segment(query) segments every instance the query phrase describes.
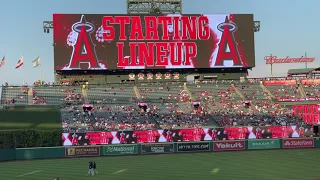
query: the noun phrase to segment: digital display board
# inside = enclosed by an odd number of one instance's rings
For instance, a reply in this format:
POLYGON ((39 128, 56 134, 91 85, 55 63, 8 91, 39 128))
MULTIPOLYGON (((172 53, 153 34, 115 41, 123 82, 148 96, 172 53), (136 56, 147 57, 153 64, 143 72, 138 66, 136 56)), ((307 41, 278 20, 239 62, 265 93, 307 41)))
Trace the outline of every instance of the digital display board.
MULTIPOLYGON (((279 126, 247 127, 235 127, 203 128, 181 129, 148 130, 126 131, 98 132, 74 133, 62 133, 63 146, 78 145, 89 145, 122 144, 130 144, 141 143, 139 144, 154 143, 185 142, 217 141, 222 143, 214 145, 219 149, 224 149, 230 146, 242 148, 243 143, 238 141, 233 142, 223 143, 224 140, 266 139, 293 138, 299 138, 314 137, 312 126, 279 126)), ((180 151, 195 151, 195 149, 203 149, 209 148, 205 145, 197 143, 192 146, 181 147, 180 149, 186 149, 180 151)), ((163 147, 160 145, 158 146, 162 148, 156 148, 156 146, 148 146, 142 148, 142 153, 149 152, 148 148, 155 147, 150 151, 154 153, 161 150, 168 151, 163 149, 171 149, 171 147, 163 147)))
POLYGON ((242 68, 255 66, 254 47, 253 14, 220 14, 182 15, 172 14, 153 16, 155 15, 134 15, 72 14, 53 14, 54 34, 54 64, 55 70, 97 70, 148 69, 211 68, 242 68))

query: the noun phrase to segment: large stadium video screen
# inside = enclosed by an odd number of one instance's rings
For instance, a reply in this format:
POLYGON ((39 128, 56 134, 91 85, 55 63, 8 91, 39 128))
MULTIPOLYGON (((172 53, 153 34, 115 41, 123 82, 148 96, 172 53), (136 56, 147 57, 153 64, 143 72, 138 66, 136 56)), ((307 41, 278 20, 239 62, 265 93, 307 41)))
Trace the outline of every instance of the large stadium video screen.
POLYGON ((304 125, 306 126, 275 126, 253 127, 234 127, 204 128, 182 129, 149 130, 127 131, 96 132, 76 133, 62 133, 63 146, 76 145, 88 145, 111 144, 122 144, 145 143, 181 142, 202 141, 236 140, 253 139, 268 139, 291 138, 313 137, 313 131, 312 126, 304 125))
POLYGON ((55 70, 114 70, 137 69, 156 69, 211 68, 243 68, 255 66, 254 45, 253 18, 253 14, 218 14, 184 15, 171 14, 154 16, 155 15, 138 15, 68 14, 53 14, 54 34, 54 64, 55 70))

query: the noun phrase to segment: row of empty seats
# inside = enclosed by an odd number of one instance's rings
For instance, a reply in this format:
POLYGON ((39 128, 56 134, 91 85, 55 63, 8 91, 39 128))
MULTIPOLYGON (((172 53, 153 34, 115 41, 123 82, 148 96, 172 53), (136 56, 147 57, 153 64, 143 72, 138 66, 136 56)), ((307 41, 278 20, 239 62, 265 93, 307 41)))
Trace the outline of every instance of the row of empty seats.
MULTIPOLYGON (((149 84, 143 84, 137 85, 137 94, 134 90, 133 85, 114 85, 90 85, 87 91, 87 97, 89 102, 95 103, 99 103, 103 102, 108 103, 115 102, 134 102, 141 97, 140 101, 150 101, 159 100, 175 102, 187 102, 192 96, 194 101, 208 101, 216 103, 214 104, 230 101, 251 100, 254 102, 258 102, 261 100, 266 100, 271 98, 267 91, 262 88, 260 82, 220 81, 215 82, 196 84, 189 84, 185 87, 183 83, 177 83, 171 84, 167 83, 149 84)), ((73 97, 79 95, 83 95, 80 86, 44 86, 38 87, 36 86, 32 88, 33 90, 34 104, 39 104, 39 99, 45 99, 40 102, 45 101, 45 104, 55 105, 67 101, 76 101, 83 102, 82 98, 73 97)), ((28 105, 28 93, 30 94, 28 87, 7 87, 2 88, 1 104, 13 104, 28 105)), ((265 85, 266 89, 277 99, 282 98, 302 98, 301 93, 299 90, 299 85, 265 85)), ((306 97, 319 97, 320 94, 318 85, 312 84, 301 85, 302 89, 305 91, 306 97)))

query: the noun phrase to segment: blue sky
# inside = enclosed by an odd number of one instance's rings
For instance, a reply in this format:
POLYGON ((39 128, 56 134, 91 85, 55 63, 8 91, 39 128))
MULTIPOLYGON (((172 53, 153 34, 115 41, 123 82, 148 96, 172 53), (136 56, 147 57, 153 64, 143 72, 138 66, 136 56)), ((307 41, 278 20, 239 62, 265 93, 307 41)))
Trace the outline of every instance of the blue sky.
MULTIPOLYGON (((0 13, 1 31, 0 42, 0 56, 6 55, 7 61, 6 65, 0 68, 0 84, 4 83, 5 78, 4 74, 7 74, 7 79, 10 84, 21 84, 25 81, 31 83, 36 80, 40 79, 40 68, 32 68, 31 61, 40 55, 42 60, 43 70, 43 78, 47 81, 53 81, 53 33, 47 34, 43 33, 42 24, 43 20, 52 20, 52 13, 72 13, 95 14, 126 14, 126 0, 96 0, 92 1, 84 0, 34 0, 30 1, 22 0, 10 0, 1 3, 2 7, 0 13), (25 66, 16 71, 14 68, 18 60, 23 55, 25 59, 25 66)), ((314 0, 304 1, 300 0, 194 0, 183 0, 183 13, 188 14, 194 14, 205 13, 209 14, 230 13, 253 13, 256 20, 261 21, 261 31, 255 34, 255 44, 256 66, 250 73, 250 77, 261 77, 270 76, 270 67, 265 65, 264 56, 272 54, 282 57, 286 56, 297 57, 302 56, 306 51, 309 57, 316 57, 316 62, 308 64, 308 67, 320 67, 319 59, 320 53, 317 43, 320 39, 318 33, 320 26, 318 22, 320 15, 319 11, 320 1, 314 0)), ((304 68, 305 64, 292 64, 274 65, 274 76, 282 76, 286 75, 287 70, 291 68, 304 68)))

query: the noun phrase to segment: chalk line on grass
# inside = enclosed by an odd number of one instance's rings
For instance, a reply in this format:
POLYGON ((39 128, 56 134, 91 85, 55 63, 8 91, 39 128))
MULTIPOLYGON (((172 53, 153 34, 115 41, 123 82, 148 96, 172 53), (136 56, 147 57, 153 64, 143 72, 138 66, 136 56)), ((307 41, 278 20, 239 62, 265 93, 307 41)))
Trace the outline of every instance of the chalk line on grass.
POLYGON ((16 176, 17 177, 23 177, 24 176, 33 174, 41 172, 43 170, 36 170, 38 171, 34 171, 27 173, 16 176))
POLYGON ((213 170, 212 168, 211 174, 215 174, 219 172, 221 170, 218 168, 214 168, 213 170))
POLYGON ((121 169, 123 170, 119 170, 111 174, 117 174, 127 171, 127 169, 121 169))

